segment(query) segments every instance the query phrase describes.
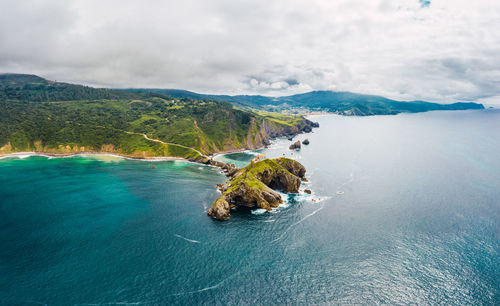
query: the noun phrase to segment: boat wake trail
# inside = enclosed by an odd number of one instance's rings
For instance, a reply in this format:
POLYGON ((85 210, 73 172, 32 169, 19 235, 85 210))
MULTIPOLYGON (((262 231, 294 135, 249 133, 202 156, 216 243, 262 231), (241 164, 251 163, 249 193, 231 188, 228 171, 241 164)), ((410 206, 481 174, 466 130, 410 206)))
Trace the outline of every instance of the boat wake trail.
POLYGON ((345 186, 353 182, 354 180, 354 176, 352 172, 350 175, 350 178, 348 180, 337 187, 337 194, 343 194, 340 189, 345 186), (339 193, 340 192, 342 193, 339 193))
POLYGON ((212 290, 217 288, 225 282, 231 279, 240 274, 240 272, 238 272, 222 280, 218 283, 214 285, 202 288, 202 289, 191 291, 182 292, 173 294, 169 295, 171 296, 179 296, 183 295, 200 293, 206 291, 212 290))
POLYGON ((322 202, 320 207, 304 217, 298 221, 289 226, 285 231, 283 231, 281 235, 277 238, 271 241, 274 242, 278 241, 284 237, 284 236, 290 229, 299 224, 310 217, 314 215, 318 212, 324 208, 324 202, 323 204, 322 202))
MULTIPOLYGON (((325 205, 324 202, 321 202, 321 205, 315 210, 298 221, 290 225, 286 230, 282 232, 280 236, 272 241, 272 242, 276 242, 280 240, 286 235, 288 231, 297 225, 301 223, 307 219, 311 217, 323 209, 324 209, 325 205)), ((349 179, 341 184, 337 187, 337 194, 342 194, 344 193, 339 190, 343 187, 353 182, 354 180, 354 176, 352 172, 349 179)))
POLYGON ((187 241, 193 243, 200 243, 200 241, 195 240, 187 238, 177 234, 175 234, 173 235, 179 238, 187 241))

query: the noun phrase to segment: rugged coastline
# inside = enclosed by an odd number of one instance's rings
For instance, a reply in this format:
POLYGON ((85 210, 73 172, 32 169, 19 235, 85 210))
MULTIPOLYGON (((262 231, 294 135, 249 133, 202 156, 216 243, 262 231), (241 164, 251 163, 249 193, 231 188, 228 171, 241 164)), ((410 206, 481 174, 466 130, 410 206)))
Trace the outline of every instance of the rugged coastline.
MULTIPOLYGON (((292 126, 285 129, 278 130, 263 124, 256 138, 249 141, 247 145, 243 148, 237 148, 214 152, 209 155, 205 155, 194 148, 190 149, 198 153, 192 156, 162 156, 148 155, 147 152, 137 152, 134 154, 126 154, 108 146, 104 145, 101 147, 105 150, 82 150, 77 146, 67 148, 62 147, 66 152, 62 151, 48 150, 20 151, 11 151, 9 144, 0 149, 0 158, 12 157, 28 155, 34 155, 52 157, 65 157, 91 155, 107 155, 120 157, 129 159, 142 160, 183 160, 196 163, 218 167, 228 173, 237 169, 233 164, 229 164, 214 160, 215 156, 222 154, 232 153, 263 148, 269 145, 272 139, 280 137, 292 137, 302 133, 307 133, 311 132, 313 128, 319 127, 319 124, 310 120, 304 118, 297 126, 292 126)), ((42 148, 36 144, 35 147, 42 148)), ((148 139, 150 141, 157 142, 154 140, 148 139)))
POLYGON ((266 159, 256 162, 252 162, 244 168, 231 170, 228 174, 231 178, 226 184, 217 185, 222 194, 212 205, 208 211, 207 214, 217 220, 223 221, 229 219, 231 209, 238 207, 255 208, 260 208, 268 210, 279 206, 283 201, 278 191, 290 193, 298 193, 301 182, 306 180, 305 176, 306 170, 303 165, 296 161, 288 158, 281 157, 274 159, 266 159))

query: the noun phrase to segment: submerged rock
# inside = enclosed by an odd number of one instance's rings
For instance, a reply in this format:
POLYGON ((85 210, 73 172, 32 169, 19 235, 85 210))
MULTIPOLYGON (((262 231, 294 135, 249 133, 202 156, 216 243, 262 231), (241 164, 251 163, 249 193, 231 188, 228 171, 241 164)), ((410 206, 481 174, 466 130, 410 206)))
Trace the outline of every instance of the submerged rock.
POLYGON ((292 150, 300 149, 301 148, 301 144, 300 141, 296 141, 296 142, 291 145, 290 145, 289 149, 292 150))
POLYGON ((208 212, 209 215, 218 220, 225 220, 229 219, 231 206, 241 206, 251 208, 262 208, 268 210, 279 205, 283 201, 280 194, 274 190, 285 192, 298 193, 301 181, 305 174, 305 168, 297 161, 282 157, 275 159, 268 159, 250 164, 234 173, 230 181, 218 188, 223 194, 212 205, 208 212))

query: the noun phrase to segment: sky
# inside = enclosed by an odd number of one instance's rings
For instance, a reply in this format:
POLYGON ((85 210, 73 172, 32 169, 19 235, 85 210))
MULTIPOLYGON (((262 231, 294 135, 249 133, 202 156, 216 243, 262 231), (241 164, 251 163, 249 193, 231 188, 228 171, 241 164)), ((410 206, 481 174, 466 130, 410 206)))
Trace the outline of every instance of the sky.
POLYGON ((294 0, 197 0, 143 0, 139 1, 91 0, 1 0, 0 5, 0 72, 31 73, 53 80, 113 88, 178 88, 204 93, 229 94, 260 94, 279 96, 318 90, 346 91, 380 95, 399 100, 424 100, 448 103, 459 101, 476 101, 500 105, 500 1, 488 0, 323 0, 298 1, 294 0))

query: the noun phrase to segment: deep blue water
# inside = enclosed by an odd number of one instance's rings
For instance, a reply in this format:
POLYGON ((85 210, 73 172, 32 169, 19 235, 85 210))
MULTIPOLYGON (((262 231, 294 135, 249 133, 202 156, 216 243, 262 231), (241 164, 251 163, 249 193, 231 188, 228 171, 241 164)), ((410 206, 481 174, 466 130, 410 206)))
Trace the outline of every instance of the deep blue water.
MULTIPOLYGON (((307 167, 310 183, 304 186, 313 190, 313 196, 301 194, 289 197, 286 205, 272 212, 250 211, 234 212, 228 222, 215 222, 205 214, 218 193, 213 186, 226 180, 217 169, 184 162, 150 162, 89 157, 57 158, 32 157, 23 159, 11 158, 0 160, 0 304, 102 304, 111 305, 120 303, 157 304, 377 304, 500 304, 500 111, 479 111, 435 112, 392 116, 360 117, 314 116, 322 127, 297 139, 310 138, 311 144, 298 152, 288 151, 289 140, 279 140, 271 147, 262 151, 270 157, 286 155, 296 158, 307 167)), ((243 164, 254 156, 247 152, 218 158, 243 164)))

